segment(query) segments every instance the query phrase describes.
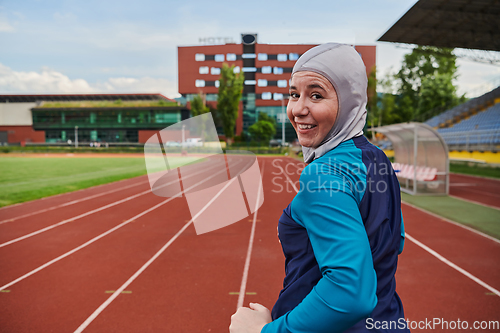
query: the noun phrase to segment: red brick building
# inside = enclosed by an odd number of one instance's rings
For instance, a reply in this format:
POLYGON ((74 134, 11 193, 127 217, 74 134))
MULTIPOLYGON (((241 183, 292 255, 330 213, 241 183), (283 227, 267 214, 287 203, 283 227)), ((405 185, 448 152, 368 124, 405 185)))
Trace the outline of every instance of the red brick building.
MULTIPOLYGON (((244 92, 236 129, 237 135, 246 130, 256 121, 260 112, 264 112, 273 117, 277 118, 282 111, 288 97, 289 81, 292 69, 298 57, 317 44, 258 44, 256 34, 242 34, 242 44, 236 44, 185 46, 178 47, 178 78, 179 92, 189 101, 198 93, 206 94, 207 102, 215 105, 218 91, 218 80, 222 64, 234 65, 236 72, 243 72, 245 76, 244 92)), ((355 46, 366 66, 368 75, 376 63, 376 46, 355 46)), ((288 122, 286 128, 287 142, 296 137, 293 129, 288 122)), ((281 137, 281 131, 279 133, 276 137, 281 137)))

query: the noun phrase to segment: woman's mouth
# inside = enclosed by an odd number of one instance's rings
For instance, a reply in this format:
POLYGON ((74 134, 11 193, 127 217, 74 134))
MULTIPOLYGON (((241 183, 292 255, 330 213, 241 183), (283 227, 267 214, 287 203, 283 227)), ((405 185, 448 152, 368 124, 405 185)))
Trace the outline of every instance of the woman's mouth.
POLYGON ((308 124, 297 124, 297 128, 302 131, 306 131, 316 127, 318 125, 308 124))

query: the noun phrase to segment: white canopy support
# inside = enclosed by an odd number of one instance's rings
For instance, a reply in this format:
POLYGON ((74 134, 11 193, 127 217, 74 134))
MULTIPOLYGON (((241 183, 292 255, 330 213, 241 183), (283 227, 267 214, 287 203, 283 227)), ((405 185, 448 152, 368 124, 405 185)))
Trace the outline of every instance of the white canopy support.
POLYGON ((399 180, 402 191, 413 195, 421 194, 436 195, 447 195, 449 192, 449 168, 448 149, 447 145, 438 132, 426 124, 413 122, 390 125, 376 128, 374 130, 385 135, 392 143, 394 151, 394 161, 393 165, 399 180))

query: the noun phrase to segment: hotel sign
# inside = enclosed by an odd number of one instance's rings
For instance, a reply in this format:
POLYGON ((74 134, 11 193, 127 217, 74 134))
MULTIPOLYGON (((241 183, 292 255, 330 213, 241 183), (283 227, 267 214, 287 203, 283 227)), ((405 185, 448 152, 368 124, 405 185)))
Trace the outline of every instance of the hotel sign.
POLYGON ((199 39, 199 43, 201 43, 203 45, 213 45, 226 44, 235 43, 232 37, 200 37, 199 39))

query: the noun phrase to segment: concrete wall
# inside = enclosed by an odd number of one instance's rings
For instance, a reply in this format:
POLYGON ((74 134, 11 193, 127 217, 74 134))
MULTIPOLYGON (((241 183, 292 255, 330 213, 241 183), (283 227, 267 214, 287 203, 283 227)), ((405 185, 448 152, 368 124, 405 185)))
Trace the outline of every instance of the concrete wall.
POLYGON ((0 103, 0 126, 33 126, 31 108, 35 107, 37 103, 0 103))

